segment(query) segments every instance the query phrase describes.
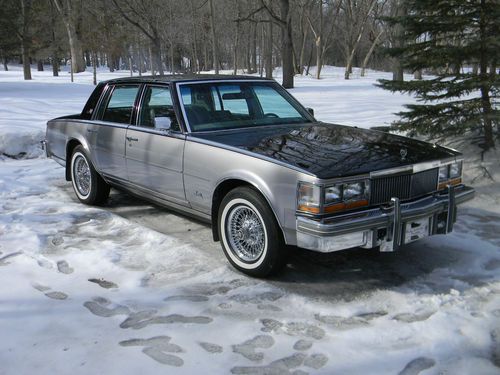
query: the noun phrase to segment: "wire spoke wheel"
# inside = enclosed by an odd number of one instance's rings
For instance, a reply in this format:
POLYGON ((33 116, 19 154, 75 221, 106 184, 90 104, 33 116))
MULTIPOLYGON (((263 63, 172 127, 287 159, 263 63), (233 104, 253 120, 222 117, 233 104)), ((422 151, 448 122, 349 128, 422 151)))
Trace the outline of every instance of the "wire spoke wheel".
POLYGON ((78 191, 82 196, 88 196, 90 192, 91 186, 91 173, 90 168, 86 159, 82 155, 77 155, 74 161, 73 171, 73 175, 75 179, 75 184, 78 191))
POLYGON ((238 205, 231 210, 227 218, 226 227, 227 235, 233 252, 242 260, 246 262, 254 262, 261 256, 265 249, 266 243, 266 233, 264 225, 256 212, 248 206, 244 205, 238 205))
POLYGON ((102 204, 107 200, 110 191, 110 187, 95 169, 87 153, 81 145, 77 145, 72 153, 70 164, 67 167, 71 175, 72 186, 77 197, 81 202, 90 205, 98 205, 102 204))

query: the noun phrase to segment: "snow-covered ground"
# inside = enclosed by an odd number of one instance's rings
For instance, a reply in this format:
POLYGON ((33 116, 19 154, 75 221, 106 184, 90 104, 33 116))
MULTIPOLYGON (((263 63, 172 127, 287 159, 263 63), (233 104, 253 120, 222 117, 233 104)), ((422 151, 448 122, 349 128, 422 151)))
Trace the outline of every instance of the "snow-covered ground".
MULTIPOLYGON (((60 165, 44 158, 37 142, 43 138, 46 120, 57 116, 79 112, 93 88, 91 73, 77 74, 72 85, 66 72, 54 79, 49 72, 33 72, 33 82, 22 82, 22 72, 16 66, 9 72, 0 72, 0 156, 0 202, 0 374, 133 374, 137 373, 210 374, 441 374, 500 374, 500 155, 490 151, 481 163, 478 151, 464 144, 467 154, 466 177, 478 190, 478 198, 461 209, 454 233, 422 240, 394 254, 357 250, 324 255, 295 250, 284 273, 270 280, 255 280, 239 274, 229 266, 207 226, 115 191, 104 208, 89 208, 78 203, 60 165)), ((373 86, 375 79, 390 75, 369 71, 365 79, 356 74, 347 83, 340 68, 325 68, 324 79, 297 78, 293 94, 306 105, 314 108, 318 119, 365 127, 387 125, 411 98, 386 92, 373 86)), ((99 72, 99 80, 129 74, 99 72)))

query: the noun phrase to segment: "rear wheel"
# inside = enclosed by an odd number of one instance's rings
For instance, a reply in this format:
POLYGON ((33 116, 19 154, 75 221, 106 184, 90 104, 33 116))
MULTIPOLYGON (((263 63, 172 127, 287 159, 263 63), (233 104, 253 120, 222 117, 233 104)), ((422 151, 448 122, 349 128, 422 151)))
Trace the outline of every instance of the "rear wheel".
POLYGON ((278 271, 284 266, 286 259, 284 251, 284 241, 274 214, 267 203, 257 191, 248 187, 239 187, 229 192, 223 199, 219 208, 218 221, 218 231, 224 253, 231 264, 237 269, 251 276, 262 277, 268 276, 278 271))
POLYGON ((74 148, 71 158, 71 165, 70 165, 72 185, 76 195, 81 202, 90 205, 98 205, 103 203, 107 200, 110 191, 110 187, 97 172, 93 166, 83 147, 80 145, 74 148))

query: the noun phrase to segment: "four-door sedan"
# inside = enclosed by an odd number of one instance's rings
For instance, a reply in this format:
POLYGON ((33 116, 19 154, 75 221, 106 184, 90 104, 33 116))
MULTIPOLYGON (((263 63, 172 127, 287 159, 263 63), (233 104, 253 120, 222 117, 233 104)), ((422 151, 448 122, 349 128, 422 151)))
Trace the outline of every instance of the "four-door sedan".
POLYGON ((183 76, 124 78, 99 83, 81 113, 48 121, 45 145, 46 153, 66 168, 66 180, 71 181, 76 195, 81 202, 93 205, 104 204, 112 186, 169 208, 211 223, 214 241, 220 240, 227 259, 234 267, 248 275, 264 277, 280 269, 286 262, 287 244, 315 251, 328 252, 357 247, 393 251, 405 244, 431 235, 449 233, 453 228, 458 204, 473 198, 474 190, 462 184, 463 161, 460 152, 440 146, 386 133, 318 122, 310 109, 305 108, 275 81, 251 76, 183 76))

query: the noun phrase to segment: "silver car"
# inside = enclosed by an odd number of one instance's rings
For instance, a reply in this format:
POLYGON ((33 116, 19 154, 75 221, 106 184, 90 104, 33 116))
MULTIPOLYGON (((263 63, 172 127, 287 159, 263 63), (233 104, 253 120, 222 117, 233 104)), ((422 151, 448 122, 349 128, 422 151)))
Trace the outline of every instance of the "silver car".
POLYGON ((102 82, 95 89, 81 113, 50 120, 47 125, 45 147, 47 155, 66 167, 66 179, 72 183, 76 195, 81 202, 93 205, 104 204, 109 194, 111 185, 163 206, 211 223, 214 240, 219 241, 228 260, 237 269, 249 275, 263 277, 279 270, 286 262, 289 245, 322 252, 328 252, 357 247, 393 251, 406 244, 427 236, 450 232, 457 217, 456 205, 473 198, 474 190, 462 184, 463 161, 460 152, 436 145, 386 133, 318 122, 310 109, 306 109, 275 81, 243 76, 182 76, 126 78, 102 82))

